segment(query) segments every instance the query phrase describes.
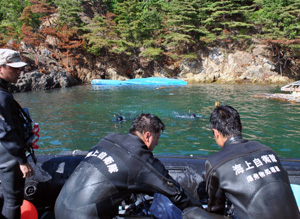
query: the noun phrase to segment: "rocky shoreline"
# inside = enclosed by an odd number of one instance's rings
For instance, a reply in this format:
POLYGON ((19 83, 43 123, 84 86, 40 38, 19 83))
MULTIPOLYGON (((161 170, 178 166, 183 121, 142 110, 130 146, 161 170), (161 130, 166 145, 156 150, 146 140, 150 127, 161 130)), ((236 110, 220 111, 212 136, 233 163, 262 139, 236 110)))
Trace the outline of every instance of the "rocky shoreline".
POLYGON ((266 45, 255 43, 250 52, 246 51, 227 51, 223 48, 219 47, 214 47, 199 51, 198 58, 193 60, 181 60, 171 63, 162 65, 158 65, 153 61, 141 57, 135 62, 126 58, 121 56, 109 59, 109 61, 104 61, 104 57, 91 56, 90 54, 81 54, 83 61, 71 66, 64 64, 64 60, 56 60, 54 55, 51 51, 41 48, 34 55, 31 49, 24 46, 23 56, 26 62, 29 63, 29 72, 21 75, 17 83, 11 86, 11 92, 21 92, 62 88, 83 84, 90 84, 93 79, 104 79, 125 80, 133 78, 149 77, 153 76, 158 77, 176 78, 184 80, 188 82, 188 84, 209 83, 236 84, 271 84, 284 85, 292 82, 293 80, 276 72, 275 66, 269 58, 273 56, 266 45))
MULTIPOLYGON (((79 85, 83 83, 78 80, 74 79, 69 73, 64 71, 52 72, 44 74, 37 70, 27 73, 22 72, 16 84, 12 84, 9 89, 12 93, 19 92, 35 91, 42 90, 47 90, 59 88, 64 88, 79 85)), ((300 103, 300 94, 296 95, 291 93, 288 94, 284 93, 277 93, 273 94, 265 93, 254 95, 252 96, 258 98, 273 99, 281 101, 286 101, 294 103, 300 103)), ((189 81, 189 83, 195 83, 197 80, 197 78, 185 78, 186 81, 189 81)), ((233 83, 232 81, 238 82, 237 78, 232 78, 231 81, 227 79, 227 83, 233 83)))
POLYGON ((37 70, 32 72, 26 73, 22 72, 16 84, 12 84, 9 88, 10 91, 14 93, 19 92, 35 91, 42 90, 48 90, 58 88, 64 88, 73 86, 81 84, 82 83, 75 79, 68 73, 63 71, 56 72, 52 72, 45 74, 41 73, 41 72, 37 70))

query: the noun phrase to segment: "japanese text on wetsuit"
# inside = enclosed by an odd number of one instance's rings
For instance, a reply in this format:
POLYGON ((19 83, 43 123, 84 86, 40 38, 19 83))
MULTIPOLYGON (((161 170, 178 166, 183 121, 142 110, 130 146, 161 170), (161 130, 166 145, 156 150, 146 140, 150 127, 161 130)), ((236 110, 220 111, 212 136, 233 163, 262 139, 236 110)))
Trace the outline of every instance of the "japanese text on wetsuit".
POLYGON ((92 151, 87 154, 85 158, 91 157, 95 157, 103 161, 106 166, 107 166, 109 174, 110 173, 118 172, 118 170, 119 170, 117 165, 114 160, 111 156, 108 156, 106 152, 100 152, 97 150, 93 151, 92 151))
POLYGON ((246 174, 246 178, 248 183, 258 180, 267 176, 281 171, 277 165, 276 166, 277 160, 274 154, 269 154, 267 155, 263 155, 259 158, 254 158, 253 160, 249 161, 244 161, 246 165, 240 164, 235 164, 232 168, 234 172, 235 170, 235 175, 246 174), (262 167, 267 164, 274 164, 273 166, 264 168, 260 168, 259 171, 258 171, 254 173, 248 174, 247 171, 252 169, 255 170, 254 168, 262 167))

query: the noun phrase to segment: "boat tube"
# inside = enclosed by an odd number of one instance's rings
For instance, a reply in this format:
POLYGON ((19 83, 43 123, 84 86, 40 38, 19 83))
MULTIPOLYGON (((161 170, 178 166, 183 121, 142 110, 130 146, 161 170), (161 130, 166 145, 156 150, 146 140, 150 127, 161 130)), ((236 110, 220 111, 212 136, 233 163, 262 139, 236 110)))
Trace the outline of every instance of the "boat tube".
POLYGON ((300 80, 298 81, 296 81, 292 83, 290 83, 282 87, 281 86, 281 91, 290 92, 290 93, 293 92, 300 92, 300 80))
MULTIPOLYGON (((76 151, 69 151, 56 155, 37 155, 37 161, 36 165, 29 157, 29 161, 34 169, 35 173, 31 178, 26 178, 24 191, 25 199, 31 202, 35 206, 39 213, 39 218, 54 218, 54 214, 53 212, 55 201, 62 187, 73 171, 80 162, 86 155, 87 151, 74 150, 76 151)), ((196 198, 199 199, 199 193, 203 194, 204 199, 200 201, 205 205, 205 184, 202 189, 201 185, 204 181, 205 169, 205 162, 208 156, 195 156, 191 157, 181 156, 156 156, 163 163, 170 174, 177 181, 196 198)), ((139 215, 137 208, 139 204, 144 208, 145 206, 145 202, 148 202, 150 208, 153 197, 141 193, 142 197, 138 195, 131 199, 132 203, 123 203, 119 210, 120 215, 123 214, 122 218, 136 218, 136 215, 139 215), (137 214, 129 216, 125 206, 133 206, 133 203, 136 207, 131 209, 130 214, 137 214)), ((280 159, 283 166, 288 172, 290 183, 293 184, 294 194, 299 196, 300 180, 300 159, 280 159)), ((150 218, 150 216, 138 217, 141 218, 150 218)), ((0 191, 0 197, 2 194, 1 189, 0 191)), ((140 212, 145 210, 141 209, 140 212)))
POLYGON ((180 79, 161 78, 159 77, 150 77, 148 78, 139 78, 124 80, 125 81, 117 80, 99 79, 95 79, 91 81, 91 84, 94 85, 117 85, 115 86, 122 85, 157 85, 161 86, 162 85, 166 86, 183 85, 187 85, 187 82, 180 79))

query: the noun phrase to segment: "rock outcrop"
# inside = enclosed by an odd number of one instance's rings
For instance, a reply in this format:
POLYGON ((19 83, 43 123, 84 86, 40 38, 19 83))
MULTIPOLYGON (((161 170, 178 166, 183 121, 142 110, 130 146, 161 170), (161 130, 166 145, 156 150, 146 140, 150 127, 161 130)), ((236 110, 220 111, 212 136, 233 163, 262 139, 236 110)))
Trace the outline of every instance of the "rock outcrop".
POLYGON ((202 54, 201 61, 191 61, 193 62, 184 61, 180 63, 180 70, 179 77, 184 80, 190 83, 211 83, 215 82, 220 83, 248 83, 271 84, 280 84, 287 83, 291 81, 288 77, 282 76, 275 71, 275 67, 270 60, 267 59, 267 51, 261 48, 261 45, 259 49, 253 49, 251 53, 243 51, 236 51, 236 52, 227 54, 219 48, 215 48, 211 49, 207 56, 202 54))
POLYGON ((292 80, 275 72, 275 66, 271 59, 271 55, 268 49, 263 45, 258 43, 254 45, 251 51, 239 51, 229 52, 219 47, 208 48, 198 52, 198 58, 193 60, 180 60, 176 62, 160 64, 154 61, 141 57, 139 59, 131 60, 126 57, 112 57, 108 59, 100 56, 96 57, 89 54, 81 54, 82 61, 73 66, 66 65, 60 60, 55 60, 55 55, 50 51, 43 48, 32 54, 30 49, 25 50, 24 56, 29 64, 34 70, 28 73, 21 75, 17 83, 11 88, 13 92, 40 90, 45 90, 73 86, 82 83, 90 84, 91 80, 100 78, 105 79, 124 80, 132 78, 148 77, 153 76, 160 77, 179 78, 191 83, 242 83, 265 84, 286 84, 291 82, 292 80), (64 66, 70 66, 66 70, 64 66), (31 57, 35 57, 35 62, 31 57))
MULTIPOLYGON (((87 74, 81 74, 80 79, 88 83, 92 80, 99 78, 123 80, 133 78, 148 77, 152 76, 161 77, 179 78, 191 83, 242 83, 265 84, 283 84, 290 83, 292 80, 285 76, 278 74, 275 70, 275 65, 272 61, 270 52, 263 44, 256 44, 251 51, 240 51, 228 52, 224 49, 215 47, 206 49, 205 51, 199 51, 198 59, 194 60, 180 60, 174 63, 162 65, 150 60, 146 60, 142 57, 134 63, 129 60, 125 61, 111 59, 107 65, 103 64, 105 62, 96 59, 92 61, 95 66, 101 66, 101 68, 97 67, 97 68, 90 66, 90 72, 87 74)), ((88 70, 81 69, 80 72, 87 72, 88 70)))
POLYGON ((42 73, 38 71, 35 71, 27 73, 22 73, 17 82, 17 83, 11 86, 10 89, 11 92, 22 92, 26 91, 43 90, 47 90, 57 88, 63 88, 73 86, 79 84, 77 80, 74 79, 71 75, 67 73, 62 71, 56 72, 52 72, 45 74, 42 73))

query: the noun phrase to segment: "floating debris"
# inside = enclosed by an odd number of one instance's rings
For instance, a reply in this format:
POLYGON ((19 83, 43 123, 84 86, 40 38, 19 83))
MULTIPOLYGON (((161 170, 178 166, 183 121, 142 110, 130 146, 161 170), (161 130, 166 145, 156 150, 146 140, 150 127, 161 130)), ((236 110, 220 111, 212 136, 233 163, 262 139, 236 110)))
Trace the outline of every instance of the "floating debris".
POLYGON ((276 94, 263 93, 261 94, 253 95, 252 97, 262 98, 273 99, 282 101, 286 101, 291 102, 300 103, 300 95, 290 94, 274 93, 276 94))
POLYGON ((290 93, 286 94, 280 93, 271 94, 265 93, 261 94, 253 95, 253 97, 265 98, 270 99, 274 99, 283 101, 287 101, 296 103, 300 103, 300 80, 295 82, 294 82, 281 87, 281 91, 288 92, 290 93))

